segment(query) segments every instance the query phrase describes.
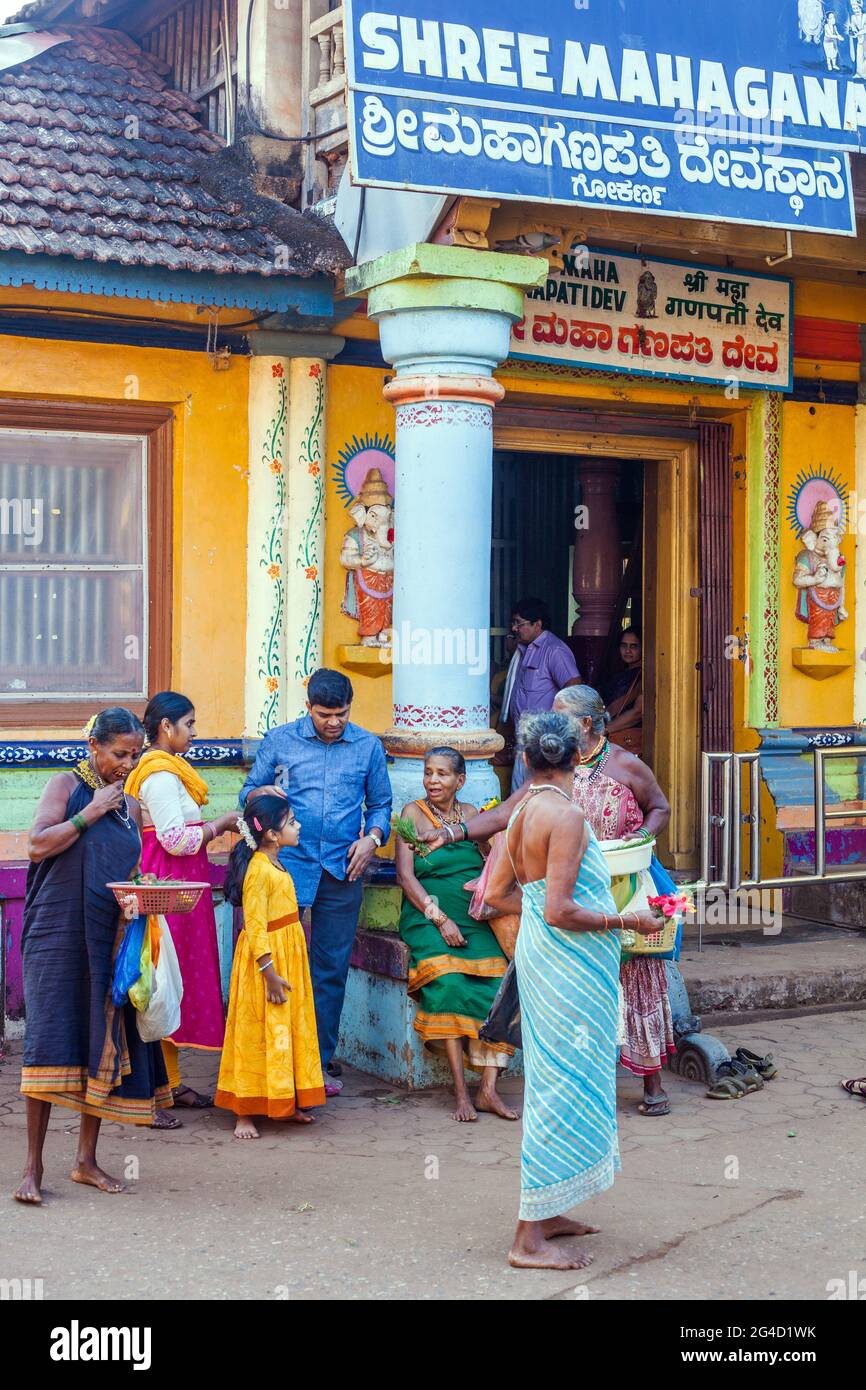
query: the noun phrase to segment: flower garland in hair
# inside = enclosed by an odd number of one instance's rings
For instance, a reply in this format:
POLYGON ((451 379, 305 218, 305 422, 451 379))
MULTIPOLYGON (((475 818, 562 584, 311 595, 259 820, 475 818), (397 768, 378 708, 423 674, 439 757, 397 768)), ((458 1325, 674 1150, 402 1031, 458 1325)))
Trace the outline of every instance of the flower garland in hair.
MULTIPOLYGON (((96 773, 89 756, 77 763, 73 769, 76 775, 92 790, 98 790, 105 786, 103 779, 96 773)), ((90 739, 99 713, 95 713, 88 720, 81 731, 85 739, 90 739)))
POLYGON ((251 830, 245 819, 243 814, 239 814, 236 822, 238 831, 241 836, 249 848, 254 852, 259 848, 251 830))

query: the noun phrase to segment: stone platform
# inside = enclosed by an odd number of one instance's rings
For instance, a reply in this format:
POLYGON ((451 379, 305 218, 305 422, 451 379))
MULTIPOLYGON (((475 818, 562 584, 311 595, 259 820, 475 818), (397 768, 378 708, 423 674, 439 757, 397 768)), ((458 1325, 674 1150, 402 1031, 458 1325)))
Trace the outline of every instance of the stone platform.
POLYGON ((842 928, 809 924, 786 917, 777 936, 755 931, 730 930, 703 937, 703 951, 698 950, 696 941, 685 940, 680 965, 694 1012, 708 1022, 707 1016, 844 1006, 866 1000, 866 933, 842 928))

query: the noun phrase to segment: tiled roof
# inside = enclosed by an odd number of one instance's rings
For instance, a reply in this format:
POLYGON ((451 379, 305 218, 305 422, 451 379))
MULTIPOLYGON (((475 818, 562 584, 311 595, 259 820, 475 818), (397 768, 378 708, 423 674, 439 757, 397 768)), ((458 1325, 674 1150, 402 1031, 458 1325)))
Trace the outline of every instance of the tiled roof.
POLYGON ((0 72, 0 250, 193 272, 309 275, 338 269, 350 259, 337 234, 318 219, 256 194, 246 169, 220 139, 198 123, 194 101, 166 85, 166 68, 120 31, 88 27, 65 28, 72 38, 15 67, 0 72))

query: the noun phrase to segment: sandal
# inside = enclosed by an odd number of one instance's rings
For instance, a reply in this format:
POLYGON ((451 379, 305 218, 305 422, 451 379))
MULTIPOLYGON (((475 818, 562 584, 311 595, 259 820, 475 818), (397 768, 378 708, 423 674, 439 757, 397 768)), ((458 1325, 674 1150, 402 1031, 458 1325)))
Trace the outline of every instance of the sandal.
POLYGON ((775 1078, 779 1073, 774 1061, 774 1057, 772 1053, 767 1054, 763 1057, 743 1047, 736 1049, 735 1058, 754 1069, 765 1081, 775 1078))
POLYGON ((840 1084, 845 1091, 849 1094, 860 1098, 866 1101, 866 1077, 862 1077, 849 1080, 843 1080, 840 1084))
POLYGON ((645 1100, 638 1105, 637 1109, 639 1114, 647 1116, 658 1117, 669 1115, 671 1110, 669 1099, 662 1091, 657 1097, 652 1100, 645 1100))
POLYGON ((714 1099, 738 1099, 743 1096, 763 1089, 764 1083, 758 1072, 749 1064, 735 1056, 729 1062, 722 1064, 718 1071, 718 1081, 707 1093, 708 1097, 714 1099))
POLYGON ((184 1083, 173 1091, 175 1102, 187 1108, 196 1109, 212 1108, 214 1104, 213 1098, 198 1093, 184 1083), (186 1095, 193 1099, 185 1099, 186 1095))
POLYGON ((182 1121, 178 1118, 169 1114, 168 1112, 157 1112, 157 1116, 162 1118, 155 1118, 149 1128, 160 1130, 173 1130, 183 1127, 182 1121))
POLYGON ((706 1093, 707 1098, 723 1100, 737 1100, 747 1093, 742 1078, 731 1076, 726 1076, 719 1079, 706 1093))

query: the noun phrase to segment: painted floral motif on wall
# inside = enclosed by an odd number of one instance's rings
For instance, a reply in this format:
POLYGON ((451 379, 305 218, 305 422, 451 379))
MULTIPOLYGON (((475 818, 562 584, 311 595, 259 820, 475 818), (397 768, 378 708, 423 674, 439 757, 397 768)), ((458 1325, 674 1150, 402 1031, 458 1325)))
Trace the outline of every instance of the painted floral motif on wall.
POLYGON ((322 476, 322 446, 325 380, 321 364, 315 361, 309 365, 309 377, 316 383, 310 418, 303 431, 299 463, 313 480, 311 504, 303 523, 295 555, 295 566, 302 571, 309 587, 309 596, 305 612, 298 626, 299 634, 295 655, 295 676, 304 683, 320 663, 322 587, 320 568, 324 507, 324 490, 322 476))
POLYGON ((282 363, 273 363, 272 370, 276 393, 273 415, 269 420, 262 445, 261 466, 271 474, 274 480, 274 498, 259 556, 259 564, 273 584, 273 594, 264 636, 260 647, 257 672, 264 688, 265 696, 257 722, 257 733, 262 735, 277 723, 281 669, 281 639, 283 630, 284 588, 282 575, 283 553, 283 533, 285 509, 285 487, 283 463, 287 410, 287 389, 282 363))

